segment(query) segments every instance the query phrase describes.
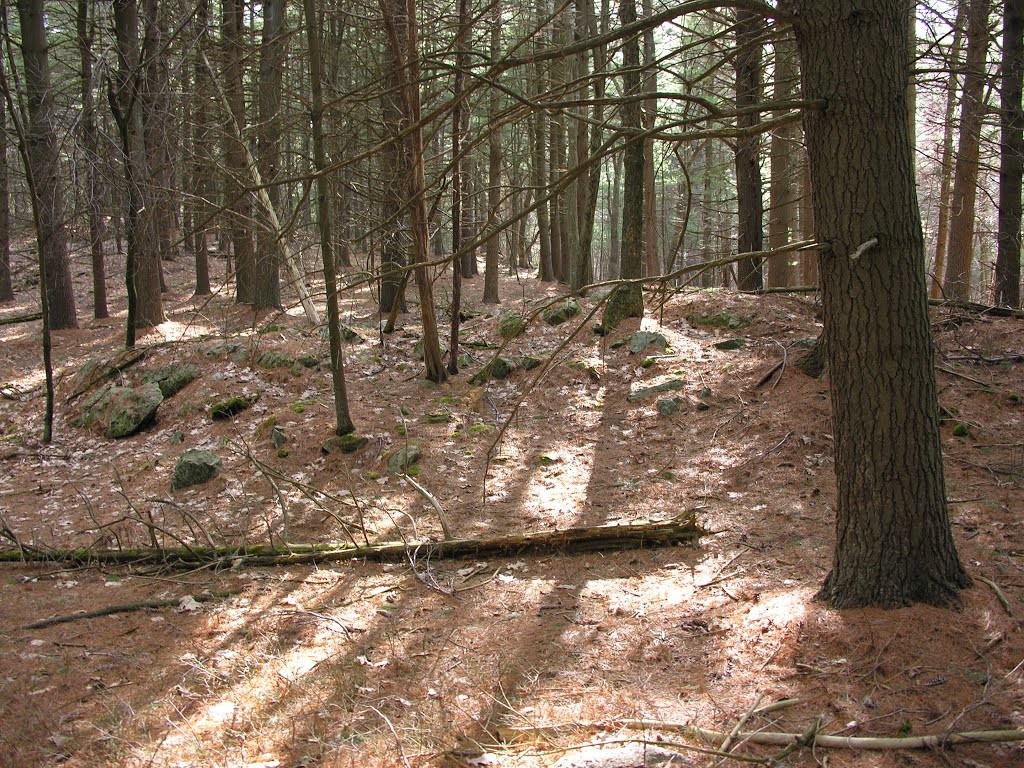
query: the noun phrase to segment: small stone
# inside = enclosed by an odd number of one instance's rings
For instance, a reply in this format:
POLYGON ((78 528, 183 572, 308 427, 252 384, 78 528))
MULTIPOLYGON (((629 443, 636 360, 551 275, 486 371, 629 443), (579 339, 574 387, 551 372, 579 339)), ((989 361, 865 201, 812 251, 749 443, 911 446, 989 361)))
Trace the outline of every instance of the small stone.
POLYGON ((696 408, 699 411, 705 411, 710 410, 711 406, 707 402, 701 401, 697 403, 696 408))
POLYGON ((209 451, 192 449, 186 451, 179 457, 174 469, 171 487, 175 490, 208 482, 216 476, 219 472, 221 461, 217 455, 209 451))
POLYGON ((676 398, 664 398, 657 401, 656 406, 658 413, 663 416, 672 416, 679 412, 680 408, 680 401, 676 398))
POLYGON ((282 428, 276 425, 271 428, 270 437, 271 442, 275 449, 280 449, 287 442, 287 438, 282 428))
POLYGON ((714 344, 714 347, 719 350, 726 351, 733 351, 741 349, 746 345, 746 341, 743 339, 730 339, 714 344))

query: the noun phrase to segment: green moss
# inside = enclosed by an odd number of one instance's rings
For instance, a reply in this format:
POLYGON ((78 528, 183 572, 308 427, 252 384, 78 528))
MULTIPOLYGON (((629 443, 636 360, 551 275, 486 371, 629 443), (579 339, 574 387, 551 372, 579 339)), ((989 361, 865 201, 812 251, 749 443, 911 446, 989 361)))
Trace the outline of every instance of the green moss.
POLYGON ((965 424, 961 423, 955 426, 953 430, 953 435, 959 437, 967 437, 970 433, 969 428, 965 424))
POLYGON ((436 402, 443 405, 453 405, 459 402, 460 398, 453 396, 443 396, 436 399, 436 402))
POLYGON ((365 480, 370 481, 375 481, 381 478, 380 473, 373 471, 369 471, 363 475, 365 480))
POLYGON ((1013 404, 1017 404, 1021 403, 1022 399, 1021 395, 1015 393, 1011 393, 1007 398, 1009 402, 1013 404))
POLYGON ((655 364, 657 358, 651 357, 647 357, 642 361, 641 366, 643 368, 649 368, 655 364))
POLYGON ((518 336, 525 330, 526 324, 524 320, 520 315, 512 313, 504 316, 498 323, 498 333, 504 340, 509 340, 518 336))
POLYGON ((422 470, 420 464, 414 464, 405 469, 405 474, 413 478, 417 477, 421 474, 422 470))
POLYGON ((282 459, 288 457, 289 453, 289 450, 285 448, 280 448, 277 452, 277 457, 282 459))
POLYGON ((403 423, 396 423, 394 428, 396 433, 403 437, 407 436, 408 432, 406 425, 403 423))
POLYGON ((496 429, 492 424, 480 423, 469 427, 468 432, 473 435, 493 435, 496 431, 496 429))
POLYGON ((304 413, 305 409, 305 404, 301 401, 295 401, 289 405, 289 409, 296 414, 300 414, 304 413))

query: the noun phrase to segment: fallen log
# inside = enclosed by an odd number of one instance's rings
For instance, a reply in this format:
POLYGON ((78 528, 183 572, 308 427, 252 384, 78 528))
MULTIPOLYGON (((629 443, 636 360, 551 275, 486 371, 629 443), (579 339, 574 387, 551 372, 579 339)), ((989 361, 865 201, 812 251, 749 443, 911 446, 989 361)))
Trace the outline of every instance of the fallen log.
POLYGON ((9 317, 0 319, 0 326, 17 324, 35 321, 42 319, 42 312, 25 315, 9 317))
POLYGON ((562 530, 532 532, 480 539, 453 539, 442 541, 387 542, 373 545, 354 545, 350 543, 300 544, 277 547, 268 545, 229 547, 138 548, 115 550, 75 549, 0 549, 0 562, 56 562, 75 565, 96 564, 159 564, 182 567, 219 563, 260 566, 310 564, 359 559, 374 561, 394 561, 409 558, 450 559, 485 556, 517 556, 530 553, 547 553, 556 551, 570 553, 618 550, 689 543, 695 545, 706 531, 697 523, 693 512, 663 522, 637 521, 631 523, 576 527, 562 530))

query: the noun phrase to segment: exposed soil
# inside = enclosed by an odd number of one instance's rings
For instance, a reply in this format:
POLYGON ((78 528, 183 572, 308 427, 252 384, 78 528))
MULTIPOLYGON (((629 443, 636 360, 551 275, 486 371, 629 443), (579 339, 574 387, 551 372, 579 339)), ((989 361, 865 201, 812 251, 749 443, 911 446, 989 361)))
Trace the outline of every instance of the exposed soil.
MULTIPOLYGON (((597 765, 583 745, 641 739, 671 741, 688 765, 714 765, 720 758, 690 750, 717 746, 664 727, 637 729, 634 718, 729 731, 754 706, 794 697, 799 703, 747 719, 744 729, 805 733, 820 717, 819 732, 858 736, 896 736, 1024 727, 1022 527, 1024 523, 1024 364, 950 359, 1024 353, 1020 321, 934 310, 941 402, 952 417, 942 430, 955 542, 974 583, 956 612, 922 606, 896 611, 835 611, 812 599, 830 564, 835 496, 827 382, 804 377, 792 363, 819 328, 814 297, 685 291, 650 309, 641 327, 667 336, 669 351, 612 348, 636 323, 605 339, 591 332, 593 298, 583 300, 583 315, 555 328, 537 320, 501 354, 551 356, 551 364, 479 388, 468 381, 496 349, 472 345, 468 370, 441 386, 425 382, 413 350, 419 333, 414 310, 382 341, 368 288, 345 292, 344 319, 367 339, 345 346, 352 419, 369 443, 353 455, 321 453, 334 425, 326 341, 295 309, 257 318, 223 292, 209 300, 190 298, 187 264, 168 265, 167 322, 141 339, 146 359, 122 373, 126 382, 169 362, 192 362, 202 377, 162 404, 154 427, 118 442, 70 425, 74 373, 92 356, 114 353, 123 344, 124 298, 115 294, 112 318, 53 335, 58 384, 54 441, 41 444, 43 404, 39 322, 0 326, 0 517, 22 543, 38 547, 124 548, 150 545, 271 543, 291 543, 442 538, 438 516, 424 497, 386 469, 387 453, 411 441, 423 448, 418 482, 443 505, 456 536, 471 538, 695 513, 708 532, 698 546, 468 561, 355 562, 254 569, 243 561, 187 572, 157 567, 0 565, 0 766, 160 766, 597 765), (171 492, 173 464, 184 449, 210 447, 223 457, 222 473, 206 485, 171 492), (168 604, 29 630, 24 625, 47 617, 163 599, 168 604), (628 402, 627 393, 674 378, 682 379, 677 414, 661 415, 656 396, 628 402), (320 370, 263 369, 254 362, 267 349, 320 356, 320 370), (220 396, 252 393, 258 403, 229 421, 211 421, 208 406, 220 396), (722 311, 745 326, 729 330, 699 322, 722 311), (510 727, 540 727, 513 744, 496 742, 510 727), (274 415, 288 442, 274 448, 266 421, 274 415), (236 354, 206 354, 223 339, 241 344, 236 354), (714 343, 744 338, 741 350, 718 350, 714 343), (785 368, 757 385, 785 355, 785 368)), ((794 766, 1016 766, 1024 764, 1024 745, 1009 743, 930 751, 796 750, 782 761, 794 766)), ((532 279, 503 277, 501 308, 479 306, 479 281, 466 288, 478 315, 465 323, 465 342, 499 344, 497 311, 530 311, 559 290, 532 279)), ((17 304, 0 307, 0 319, 34 312, 38 290, 22 284, 17 304)), ((80 317, 89 317, 88 274, 79 259, 80 317)), ((766 759, 782 748, 743 744, 736 754, 766 759)), ((445 308, 447 291, 438 280, 438 304, 445 308)), ((613 764, 640 765, 643 755, 613 764)))

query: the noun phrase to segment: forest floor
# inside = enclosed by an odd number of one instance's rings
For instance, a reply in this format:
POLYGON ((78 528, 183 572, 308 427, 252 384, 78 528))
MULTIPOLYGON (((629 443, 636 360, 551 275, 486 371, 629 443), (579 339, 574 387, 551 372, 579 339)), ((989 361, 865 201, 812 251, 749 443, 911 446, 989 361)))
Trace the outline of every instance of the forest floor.
MULTIPOLYGON (((251 567, 242 557, 216 568, 7 563, 0 568, 0 766, 596 766, 662 765, 718 765, 717 740, 672 728, 673 722, 717 730, 771 731, 889 737, 1024 727, 1024 441, 1024 363, 979 361, 1024 353, 1021 321, 933 309, 941 405, 954 417, 942 429, 947 485, 955 542, 975 586, 963 593, 963 609, 833 610, 813 598, 831 563, 836 493, 827 383, 797 373, 793 360, 820 328, 816 297, 687 290, 660 301, 650 293, 643 329, 665 334, 670 349, 635 353, 612 344, 638 328, 635 320, 608 338, 592 333, 594 298, 583 299, 583 314, 560 326, 535 321, 501 354, 542 356, 551 364, 478 387, 468 381, 496 351, 498 312, 529 312, 557 294, 558 286, 503 275, 500 308, 480 305, 481 279, 467 282, 468 307, 480 313, 464 324, 473 364, 444 385, 427 383, 413 352, 419 331, 415 304, 384 339, 366 286, 344 293, 343 319, 366 339, 345 345, 352 420, 369 442, 355 454, 321 453, 334 421, 326 339, 296 309, 255 318, 225 290, 211 298, 191 298, 188 263, 168 263, 167 322, 139 339, 146 358, 122 373, 126 382, 169 362, 194 363, 202 376, 161 405, 154 426, 119 442, 71 425, 75 374, 87 360, 123 347, 124 296, 114 291, 111 320, 91 321, 87 261, 76 262, 81 329, 54 333, 57 412, 52 443, 41 442, 44 404, 39 322, 0 325, 0 520, 22 544, 44 548, 283 543, 285 510, 291 544, 347 541, 346 530, 369 541, 441 540, 438 516, 422 494, 386 469, 388 453, 412 441, 422 449, 417 482, 442 505, 456 537, 484 537, 694 514, 707 532, 697 545, 459 560, 433 559, 416 550, 405 561, 251 567), (211 448, 222 456, 221 474, 207 484, 171 491, 175 459, 188 448, 211 448), (264 369, 254 363, 267 350, 320 356, 320 370, 264 369), (676 414, 660 414, 654 397, 628 401, 629 392, 677 378, 676 414), (211 421, 210 402, 225 395, 259 393, 257 404, 229 420, 211 421), (99 609, 126 609, 34 630, 30 622, 99 609), (270 416, 287 442, 275 448, 267 434, 270 416), (225 339, 240 344, 234 354, 216 354, 225 339), (729 338, 746 342, 737 350, 715 348, 729 338), (784 369, 761 381, 785 357, 784 369)), ((923 750, 797 749, 779 762, 791 766, 1021 766, 1024 744, 1012 743, 923 750)), ((22 283, 17 302, 0 307, 0 320, 36 311, 39 290, 22 283)), ((740 743, 734 755, 747 760, 778 757, 783 747, 740 743)), ((436 283, 443 318, 449 289, 436 283)))

